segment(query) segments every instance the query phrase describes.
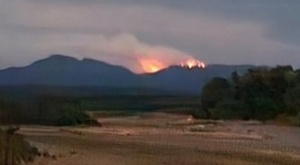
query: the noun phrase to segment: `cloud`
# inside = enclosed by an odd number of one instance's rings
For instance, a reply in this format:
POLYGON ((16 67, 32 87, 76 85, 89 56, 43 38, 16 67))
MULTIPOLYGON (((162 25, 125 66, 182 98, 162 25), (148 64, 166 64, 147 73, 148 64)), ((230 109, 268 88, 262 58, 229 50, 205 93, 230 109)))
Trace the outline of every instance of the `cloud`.
POLYGON ((266 27, 265 36, 273 39, 277 39, 283 42, 292 43, 300 42, 297 34, 300 34, 300 17, 297 16, 300 14, 300 1, 296 0, 282 1, 258 0, 200 0, 174 0, 170 1, 166 0, 104 0, 100 1, 94 0, 62 0, 58 1, 48 0, 19 0, 9 1, 1 0, 1 15, 7 17, 6 19, 1 18, 1 23, 8 19, 16 24, 38 28, 45 28, 50 29, 58 26, 67 28, 71 31, 75 29, 79 30, 85 28, 92 31, 102 30, 111 31, 120 31, 125 32, 129 30, 143 31, 143 28, 152 27, 148 24, 153 23, 164 25, 168 22, 169 15, 178 16, 179 23, 182 17, 205 17, 212 20, 216 19, 237 22, 248 22, 256 24, 262 24, 266 27), (89 27, 93 21, 94 27, 89 27), (75 23, 80 21, 80 25, 75 23), (136 22, 132 24, 129 22, 136 22), (99 21, 95 21, 97 18, 99 21))

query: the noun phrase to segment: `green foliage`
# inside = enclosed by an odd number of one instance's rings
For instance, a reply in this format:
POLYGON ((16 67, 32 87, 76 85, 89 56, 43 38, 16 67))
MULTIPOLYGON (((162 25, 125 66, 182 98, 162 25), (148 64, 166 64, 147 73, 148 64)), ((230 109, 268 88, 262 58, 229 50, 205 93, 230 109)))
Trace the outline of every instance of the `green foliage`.
POLYGON ((278 113, 279 107, 271 98, 264 97, 262 98, 256 97, 258 98, 253 99, 252 102, 252 107, 254 108, 255 114, 254 118, 258 119, 259 120, 264 121, 264 122, 270 119, 271 119, 275 118, 278 113))
POLYGON ((211 112, 212 114, 212 118, 215 119, 224 119, 228 120, 233 119, 239 119, 241 118, 246 119, 248 118, 248 114, 246 114, 246 111, 244 111, 242 103, 234 100, 225 100, 221 102, 220 102, 213 108, 211 112))
POLYGON ((226 79, 222 78, 214 78, 206 85, 204 87, 201 94, 201 101, 203 108, 207 114, 207 118, 211 118, 211 114, 210 109, 213 109, 216 105, 217 103, 222 101, 223 99, 231 97, 232 93, 232 89, 230 84, 226 79))
POLYGON ((231 81, 232 79, 233 84, 237 85, 240 81, 240 77, 237 71, 234 71, 231 76, 231 81))
POLYGON ((62 105, 60 109, 59 110, 60 115, 59 116, 57 121, 57 125, 63 126, 68 125, 76 125, 80 124, 87 123, 88 120, 89 122, 89 118, 78 106, 71 104, 65 104, 67 105, 62 105))
POLYGON ((296 71, 296 76, 295 74, 296 78, 294 79, 296 79, 296 83, 299 84, 300 84, 300 69, 296 71))
POLYGON ((300 84, 295 87, 287 90, 288 91, 284 94, 285 104, 286 102, 286 107, 287 111, 286 112, 291 115, 295 115, 299 113, 300 111, 300 84))
POLYGON ((300 71, 294 71, 291 66, 277 66, 279 67, 268 69, 270 68, 264 68, 250 69, 245 75, 239 76, 236 71, 232 73, 230 82, 220 78, 216 78, 207 84, 204 88, 201 94, 201 103, 204 105, 202 110, 210 112, 212 118, 221 119, 257 119, 262 121, 266 121, 270 119, 273 119, 280 114, 285 114, 295 116, 300 113, 300 71))
POLYGON ((52 125, 67 125, 88 124, 90 121, 90 119, 81 108, 80 103, 76 99, 54 98, 43 98, 35 102, 10 102, 2 100, 0 102, 0 124, 31 124, 52 125))

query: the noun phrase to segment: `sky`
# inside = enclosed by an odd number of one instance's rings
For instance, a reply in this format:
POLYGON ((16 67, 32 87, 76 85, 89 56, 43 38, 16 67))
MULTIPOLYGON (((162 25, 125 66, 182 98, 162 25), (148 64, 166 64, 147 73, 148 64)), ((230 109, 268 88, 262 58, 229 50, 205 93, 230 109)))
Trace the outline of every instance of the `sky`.
POLYGON ((72 56, 79 59, 90 58, 103 61, 117 65, 121 65, 137 73, 145 72, 145 65, 155 65, 155 67, 163 67, 176 64, 188 59, 197 59, 209 64, 241 64, 268 65, 272 66, 289 64, 300 68, 300 0, 294 0, 0 0, 0 68, 5 68, 13 66, 25 66, 39 59, 45 58, 52 54, 62 54, 72 56))

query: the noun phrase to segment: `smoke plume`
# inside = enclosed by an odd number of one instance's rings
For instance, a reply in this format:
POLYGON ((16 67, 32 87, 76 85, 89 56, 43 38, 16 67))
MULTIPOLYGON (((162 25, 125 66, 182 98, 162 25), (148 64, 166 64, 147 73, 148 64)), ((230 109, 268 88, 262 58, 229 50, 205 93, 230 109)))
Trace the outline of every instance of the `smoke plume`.
POLYGON ((89 51, 93 50, 94 53, 99 54, 99 57, 94 57, 95 58, 99 58, 100 56, 107 55, 99 59, 103 60, 115 64, 122 65, 130 69, 135 72, 139 73, 144 72, 153 72, 162 69, 171 65, 176 65, 180 64, 184 60, 194 58, 189 54, 169 47, 146 44, 140 41, 134 36, 130 34, 122 34, 109 37, 100 36, 96 43, 90 43, 84 48, 89 51))

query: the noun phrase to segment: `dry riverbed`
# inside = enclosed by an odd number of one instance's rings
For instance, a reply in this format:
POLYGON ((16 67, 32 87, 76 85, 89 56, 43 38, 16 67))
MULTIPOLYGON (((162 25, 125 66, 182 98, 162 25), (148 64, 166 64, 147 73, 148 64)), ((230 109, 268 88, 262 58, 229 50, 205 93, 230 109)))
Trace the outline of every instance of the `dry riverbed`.
POLYGON ((38 147, 43 155, 37 158, 33 165, 135 165, 147 164, 151 165, 196 164, 206 165, 210 164, 223 165, 265 165, 269 164, 288 165, 296 165, 300 164, 300 129, 295 127, 290 127, 270 125, 263 125, 258 122, 226 121, 212 121, 196 120, 189 116, 160 113, 150 113, 137 116, 100 118, 98 120, 104 125, 101 127, 52 127, 30 126, 23 126, 20 132, 34 145, 38 147))

